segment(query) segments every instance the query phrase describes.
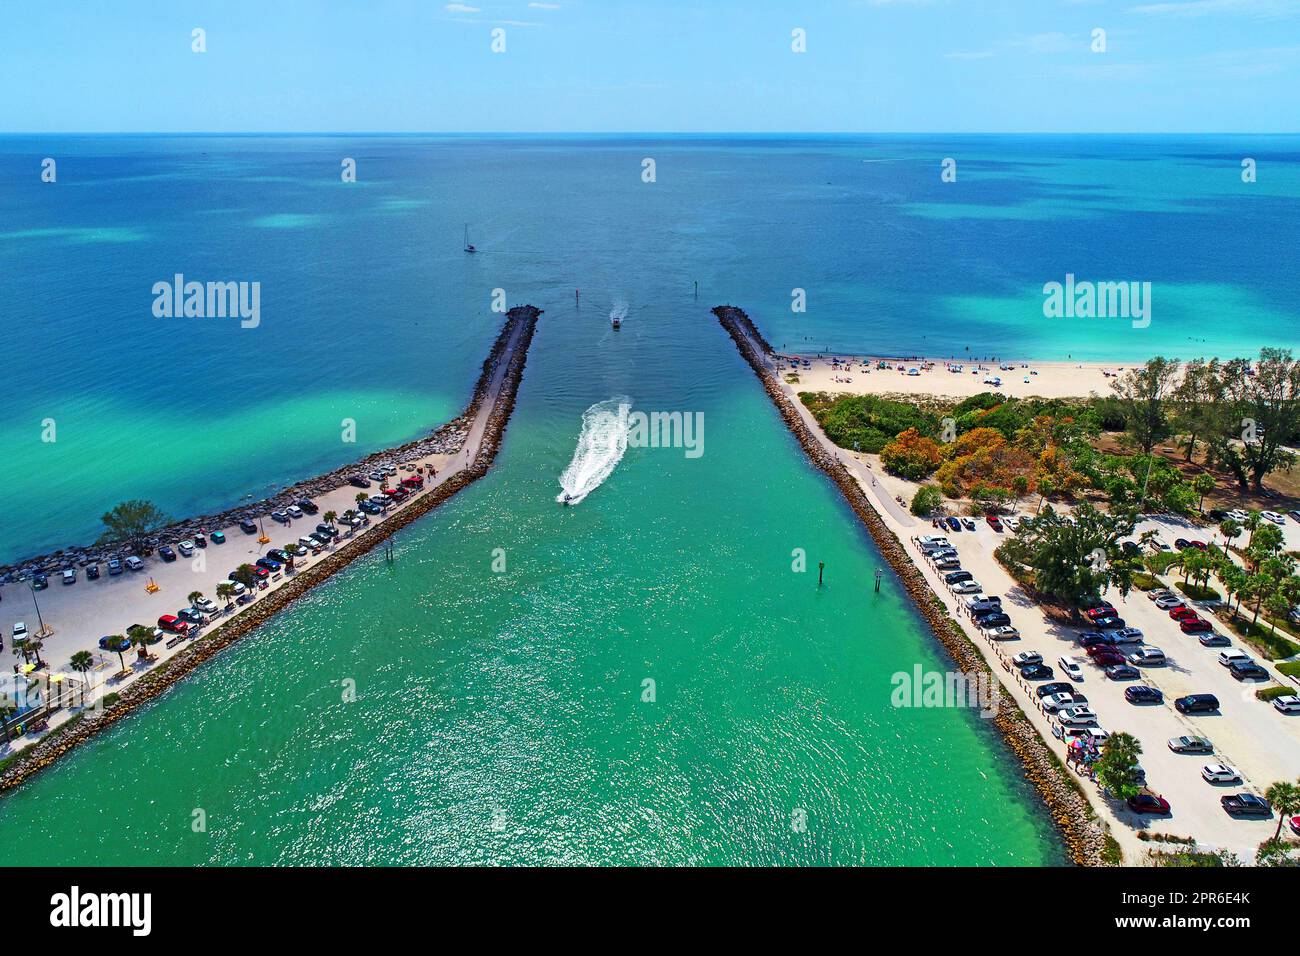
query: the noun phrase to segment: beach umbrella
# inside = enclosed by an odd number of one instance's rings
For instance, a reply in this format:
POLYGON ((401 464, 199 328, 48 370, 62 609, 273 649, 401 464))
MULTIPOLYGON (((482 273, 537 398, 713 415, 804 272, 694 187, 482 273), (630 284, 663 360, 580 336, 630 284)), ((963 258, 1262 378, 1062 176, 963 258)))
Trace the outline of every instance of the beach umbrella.
POLYGON ((36 665, 31 663, 27 663, 22 665, 19 672, 25 675, 29 674, 36 669, 36 665))

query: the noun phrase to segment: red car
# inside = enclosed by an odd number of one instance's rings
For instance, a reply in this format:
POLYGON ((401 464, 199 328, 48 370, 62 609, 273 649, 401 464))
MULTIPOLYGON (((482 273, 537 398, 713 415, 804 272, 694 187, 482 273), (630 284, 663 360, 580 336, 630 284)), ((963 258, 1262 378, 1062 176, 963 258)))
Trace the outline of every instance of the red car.
POLYGON ((402 479, 401 484, 412 490, 421 489, 424 484, 424 480, 422 476, 417 475, 413 475, 402 479))
POLYGON ((1125 663, 1125 656, 1123 652, 1114 647, 1106 645, 1098 645, 1088 648, 1087 653, 1094 663, 1102 667, 1125 663))
POLYGON ((998 516, 990 514, 986 518, 986 520, 991 529, 997 532, 1002 532, 1002 525, 998 516))
POLYGON ((186 634, 189 629, 189 625, 174 615, 163 615, 158 618, 158 626, 163 630, 179 634, 186 634))
POLYGON ((401 501, 405 499, 410 493, 407 488, 399 486, 385 492, 385 495, 392 500, 401 501))
POLYGON ((1169 610, 1169 615, 1172 619, 1177 620, 1197 619, 1198 615, 1194 610, 1184 605, 1169 610))
POLYGON ((1115 608, 1109 603, 1103 603, 1095 607, 1090 609, 1085 612, 1087 617, 1091 620, 1094 620, 1115 615, 1115 608))
POLYGON ((1189 634, 1207 632, 1212 629, 1210 622, 1198 617, 1194 619, 1184 619, 1180 621, 1180 627, 1183 632, 1189 634))

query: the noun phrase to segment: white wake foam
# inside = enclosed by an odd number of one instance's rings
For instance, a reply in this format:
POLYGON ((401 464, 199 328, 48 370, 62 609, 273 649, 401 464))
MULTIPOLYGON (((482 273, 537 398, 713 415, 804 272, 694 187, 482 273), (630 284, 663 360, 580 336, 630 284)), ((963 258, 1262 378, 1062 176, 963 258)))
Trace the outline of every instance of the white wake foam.
POLYGON ((631 405, 628 397, 616 397, 592 405, 583 414, 581 432, 572 460, 559 478, 562 491, 555 500, 575 506, 605 481, 613 472, 624 455, 627 445, 627 421, 618 414, 620 405, 631 405))

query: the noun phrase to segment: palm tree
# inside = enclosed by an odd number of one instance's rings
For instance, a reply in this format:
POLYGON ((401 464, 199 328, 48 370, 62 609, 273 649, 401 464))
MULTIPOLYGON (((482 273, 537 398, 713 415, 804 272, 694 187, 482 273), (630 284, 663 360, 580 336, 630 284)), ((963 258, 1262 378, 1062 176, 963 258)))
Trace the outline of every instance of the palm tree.
POLYGON ((216 587, 216 594, 219 599, 225 599, 225 608, 228 612, 233 603, 232 600, 235 594, 235 589, 232 582, 221 582, 216 587))
POLYGON ((256 587, 257 581, 257 576, 253 565, 248 563, 243 563, 233 572, 237 580, 247 588, 252 589, 256 587))
POLYGON ((323 518, 324 522, 334 528, 338 515, 335 511, 329 510, 324 513, 323 518))
POLYGON ((1192 490, 1199 494, 1198 511, 1204 512, 1204 499, 1206 495, 1215 489, 1216 485, 1214 477, 1207 472, 1200 472, 1192 479, 1191 484, 1192 490))
POLYGON ((47 667, 46 663, 42 659, 40 653, 43 646, 43 641, 35 637, 31 637, 25 643, 23 649, 24 660, 28 660, 28 655, 31 654, 35 659, 35 663, 38 669, 43 669, 47 667))
POLYGON ((124 650, 127 645, 127 638, 123 635, 111 635, 107 642, 109 648, 118 653, 122 671, 127 671, 123 654, 124 650))
POLYGON ((89 650, 82 650, 74 653, 70 659, 70 666, 84 677, 81 691, 82 703, 83 707, 85 703, 85 691, 88 680, 86 674, 94 667, 94 656, 89 650))
POLYGON ((1038 483, 1038 489, 1040 493, 1040 501, 1037 509, 1036 514, 1040 513, 1043 505, 1047 498, 1055 492, 1055 483, 1050 476, 1043 476, 1038 483))
POLYGON ((1226 549, 1226 543, 1238 537, 1241 533, 1242 529, 1240 523, 1234 519, 1230 518, 1226 518, 1220 524, 1218 529, 1225 539, 1225 551, 1226 549))
POLYGON ((1246 519, 1241 523, 1245 528, 1251 532, 1246 547, 1249 548, 1254 540, 1255 533, 1260 526, 1263 519, 1259 510, 1253 509, 1248 512, 1246 519))
POLYGON ((1279 839, 1282 822, 1300 812, 1300 787, 1286 781, 1280 781, 1269 786, 1264 795, 1278 815, 1277 829, 1273 840, 1279 839))
POLYGON ((196 590, 189 593, 190 594, 186 597, 191 607, 195 606, 198 601, 204 598, 204 592, 196 590))
POLYGON ((137 647, 139 660, 149 660, 148 644, 153 637, 153 631, 149 628, 142 625, 134 625, 129 628, 126 636, 130 644, 137 647))

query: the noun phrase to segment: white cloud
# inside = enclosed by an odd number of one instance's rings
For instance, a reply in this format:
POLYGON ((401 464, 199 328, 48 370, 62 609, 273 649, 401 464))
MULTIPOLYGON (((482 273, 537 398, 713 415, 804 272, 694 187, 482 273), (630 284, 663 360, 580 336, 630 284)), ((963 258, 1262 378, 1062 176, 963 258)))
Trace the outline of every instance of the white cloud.
POLYGON ((532 9, 549 10, 555 10, 560 9, 561 5, 559 3, 531 2, 527 6, 532 9))
POLYGON ((456 13, 477 13, 482 11, 478 8, 459 3, 448 3, 443 7, 447 12, 456 13))

